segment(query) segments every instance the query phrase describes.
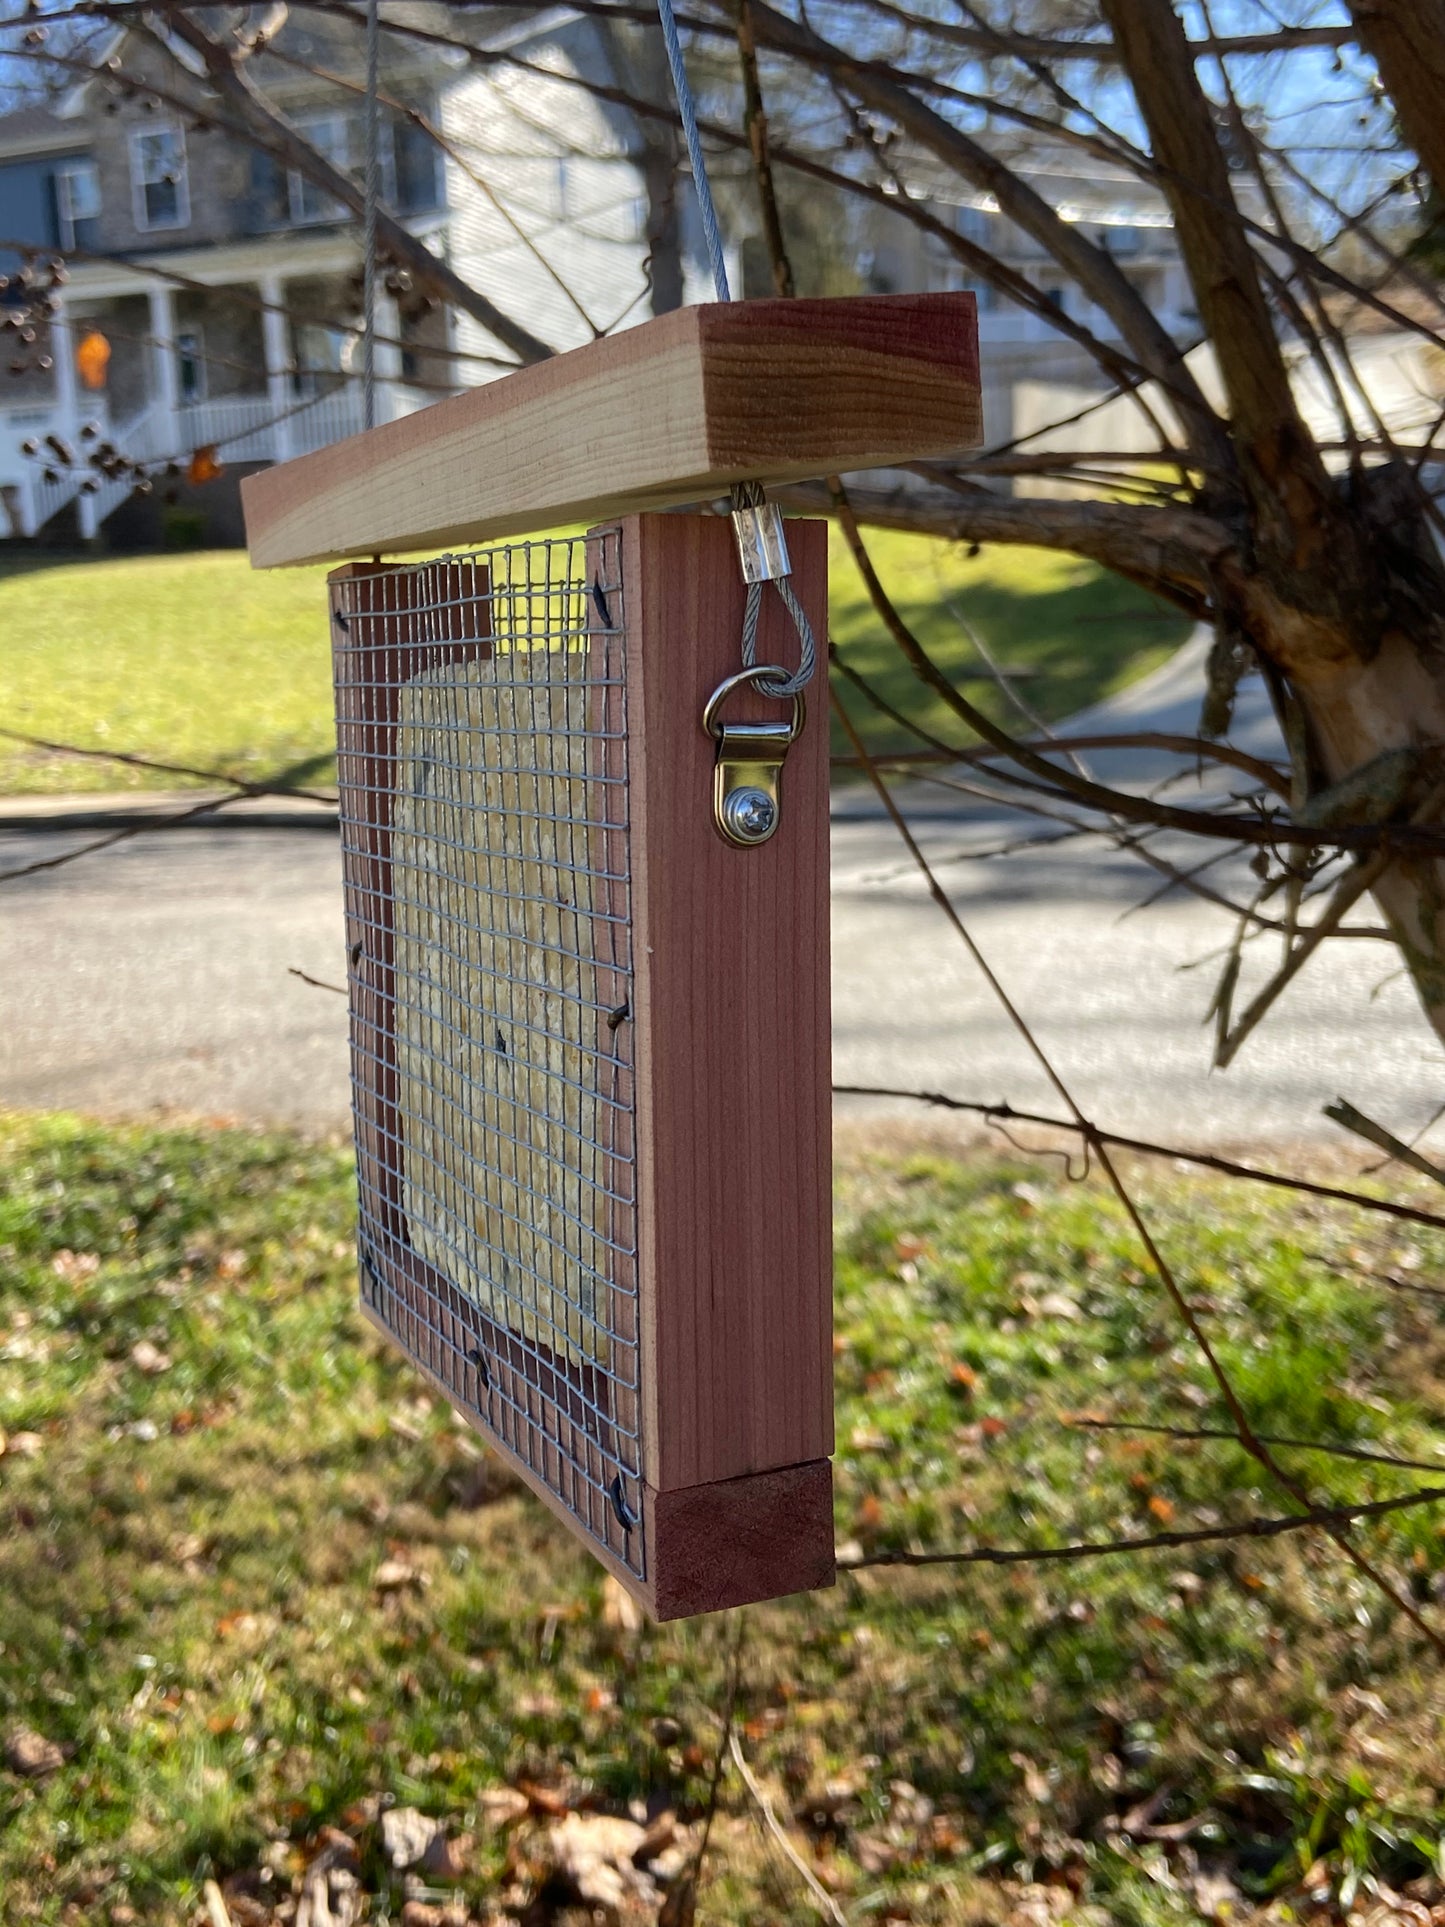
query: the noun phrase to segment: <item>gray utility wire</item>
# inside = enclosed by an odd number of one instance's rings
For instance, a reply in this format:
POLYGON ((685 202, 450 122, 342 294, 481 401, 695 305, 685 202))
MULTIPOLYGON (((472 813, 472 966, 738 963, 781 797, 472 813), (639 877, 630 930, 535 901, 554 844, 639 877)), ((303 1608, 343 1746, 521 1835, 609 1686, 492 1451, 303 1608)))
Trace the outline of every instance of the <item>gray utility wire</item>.
POLYGON ((367 0, 365 53, 366 63, 364 139, 363 402, 365 429, 375 426, 375 340, 377 225, 379 174, 378 102, 379 80, 379 0, 367 0))
MULTIPOLYGON (((703 225, 717 298, 725 303, 732 300, 719 227, 697 123, 696 109, 686 72, 672 0, 657 0, 659 17, 703 225)), ((812 677, 816 666, 816 645, 811 626, 785 576, 772 581, 798 632, 801 656, 797 670, 757 683, 760 692, 783 700, 800 694, 812 677)), ((744 667, 756 667, 758 625, 764 584, 755 583, 748 586, 741 649, 744 667)), ((734 510, 763 505, 763 492, 756 483, 743 483, 732 490, 734 510)))
POLYGON ((672 0, 657 0, 659 16, 700 210, 717 298, 724 303, 732 300, 719 227, 697 123, 696 109, 686 72, 672 0))

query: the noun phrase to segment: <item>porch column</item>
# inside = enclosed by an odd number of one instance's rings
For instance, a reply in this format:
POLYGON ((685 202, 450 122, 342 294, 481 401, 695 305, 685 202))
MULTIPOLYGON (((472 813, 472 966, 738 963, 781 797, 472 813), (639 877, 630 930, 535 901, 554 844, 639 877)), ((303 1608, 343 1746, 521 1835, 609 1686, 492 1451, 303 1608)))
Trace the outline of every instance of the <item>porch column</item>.
POLYGON ((396 299, 379 288, 376 295, 374 367, 376 383, 376 419, 378 424, 393 419, 398 412, 394 385, 402 378, 402 352, 399 345, 400 319, 396 299))
POLYGON ((76 436, 80 423, 80 415, 75 358, 75 342, 74 323, 62 298, 50 321, 51 353, 54 366, 57 432, 68 441, 76 436))
MULTIPOLYGON (((83 452, 78 433, 81 422, 75 355, 75 328, 63 298, 50 321, 51 354, 54 366, 56 413, 56 432, 72 450, 79 466, 83 452)), ((78 526, 82 539, 89 541, 97 532, 96 504, 93 495, 82 492, 75 497, 78 526)))
POLYGON ((294 404, 289 382, 290 368, 289 323, 284 308, 284 280, 275 274, 263 277, 257 285, 263 302, 262 325, 268 402, 274 458, 278 461, 288 460, 293 452, 290 412, 294 404))
POLYGON ((155 396, 158 412, 155 434, 157 449, 169 453, 179 453, 176 443, 179 430, 178 413, 180 400, 175 341, 175 315, 174 292, 169 282, 152 283, 148 290, 155 396))

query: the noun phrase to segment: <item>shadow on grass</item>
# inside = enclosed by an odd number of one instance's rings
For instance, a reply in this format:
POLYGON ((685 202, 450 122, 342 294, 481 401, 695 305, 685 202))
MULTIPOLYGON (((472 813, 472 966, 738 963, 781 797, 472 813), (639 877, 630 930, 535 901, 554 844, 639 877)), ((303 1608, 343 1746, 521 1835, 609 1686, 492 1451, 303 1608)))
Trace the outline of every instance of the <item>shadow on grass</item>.
MULTIPOLYGON (((897 608, 935 662, 973 704, 994 720, 1028 730, 1019 712, 999 689, 968 632, 975 632, 1003 670, 1017 675, 1017 691, 1029 708, 1051 724, 1097 702, 1162 664, 1188 638, 1194 624, 1180 611, 1092 565, 1028 550, 1010 556, 1008 571, 984 565, 971 580, 966 559, 901 569, 891 584, 897 608)), ((865 598, 845 591, 834 595, 831 631, 845 661, 870 681, 885 700, 929 732, 953 743, 974 740, 966 726, 939 696, 921 682, 865 598)), ((870 752, 885 753, 918 749, 918 742, 856 693, 844 690, 850 713, 870 752)), ((834 723, 833 754, 847 756, 848 743, 834 723)))

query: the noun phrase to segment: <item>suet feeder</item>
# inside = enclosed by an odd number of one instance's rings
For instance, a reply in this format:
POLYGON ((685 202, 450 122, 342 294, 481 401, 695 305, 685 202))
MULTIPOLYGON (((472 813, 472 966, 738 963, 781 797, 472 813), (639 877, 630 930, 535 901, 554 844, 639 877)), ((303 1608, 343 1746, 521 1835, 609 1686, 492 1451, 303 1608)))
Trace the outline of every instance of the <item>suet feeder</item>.
POLYGON ((833 1578, 827 730, 823 704, 783 695, 802 626, 827 636, 825 523, 781 520, 752 487, 736 516, 666 513, 753 484, 773 485, 950 453, 979 441, 981 402, 971 295, 723 303, 678 311, 250 478, 242 486, 254 565, 342 562, 330 577, 363 1306, 428 1378, 659 1619, 825 1586, 833 1578), (750 663, 739 658, 745 620, 755 624, 750 663))

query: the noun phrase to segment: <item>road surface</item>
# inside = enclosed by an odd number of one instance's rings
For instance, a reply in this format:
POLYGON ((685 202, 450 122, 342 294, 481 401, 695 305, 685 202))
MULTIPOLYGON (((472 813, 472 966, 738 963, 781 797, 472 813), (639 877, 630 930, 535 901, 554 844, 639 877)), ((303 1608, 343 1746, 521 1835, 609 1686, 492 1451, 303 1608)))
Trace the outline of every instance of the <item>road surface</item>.
MULTIPOLYGON (((0 885, 0 1105, 73 1107, 106 1114, 180 1113, 340 1126, 347 1107, 344 999, 289 974, 294 968, 333 984, 345 976, 335 834, 313 829, 236 826, 150 834, 70 866, 0 885)), ((1418 1128, 1445 1097, 1445 1063, 1386 944, 1336 944, 1310 964, 1227 1074, 1210 1073, 1205 1013, 1230 921, 1224 913, 1177 892, 1145 912, 1129 914, 1159 879, 1097 838, 983 862, 976 852, 1036 826, 988 809, 966 808, 919 787, 921 837, 978 941, 1086 1108, 1106 1127, 1195 1145, 1342 1140, 1319 1108, 1340 1092, 1402 1134, 1418 1128)), ((853 791, 836 803, 833 837, 835 1078, 839 1083, 895 1085, 1054 1111, 1055 1098, 867 795, 853 791)), ((1198 651, 1071 728, 1194 728, 1199 677, 1198 651)), ((0 871, 53 855, 84 834, 12 821, 0 834, 0 871)), ((1270 724, 1256 695, 1236 735, 1268 752, 1270 724)), ((1092 765, 1110 778, 1119 773, 1101 753, 1092 765)))

